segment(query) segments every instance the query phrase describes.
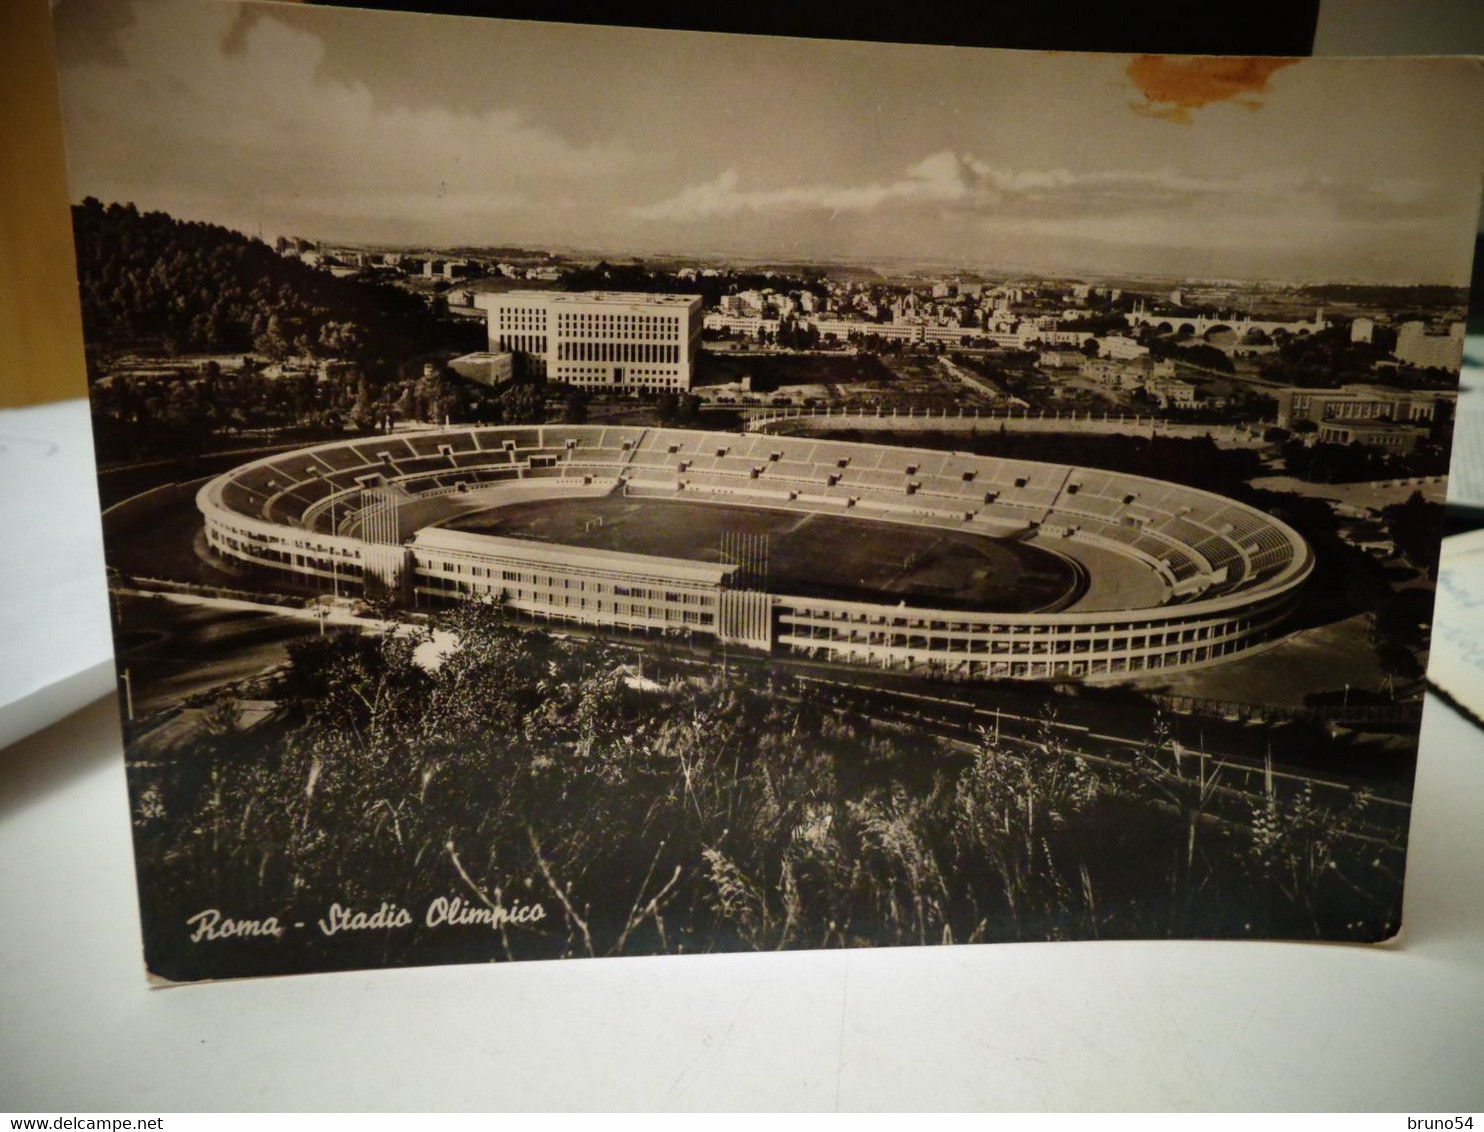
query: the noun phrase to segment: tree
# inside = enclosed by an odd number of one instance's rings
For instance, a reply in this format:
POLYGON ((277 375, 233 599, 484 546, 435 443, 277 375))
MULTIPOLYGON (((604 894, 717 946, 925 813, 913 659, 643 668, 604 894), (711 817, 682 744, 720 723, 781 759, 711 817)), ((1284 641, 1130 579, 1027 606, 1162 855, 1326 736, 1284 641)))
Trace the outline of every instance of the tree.
POLYGON ((1401 643, 1393 640, 1384 640, 1377 645, 1377 657, 1384 672, 1390 676, 1410 680, 1421 677, 1424 671, 1413 652, 1401 643))
POLYGON ((363 374, 358 378, 355 397, 350 410, 350 415, 357 427, 364 431, 375 429, 377 422, 377 410, 374 393, 367 377, 363 374))
POLYGON ((437 367, 422 374, 414 386, 414 412, 422 419, 436 422, 462 415, 460 411, 462 407, 459 386, 437 367))
POLYGON ((278 361, 292 353, 352 357, 363 365, 452 343, 475 349, 478 327, 442 321, 418 296, 372 281, 335 277, 277 253, 265 244, 219 226, 179 221, 161 212, 140 213, 132 204, 103 206, 95 200, 74 207, 73 225, 85 335, 90 343, 134 347, 152 343, 180 350, 242 351, 252 349, 278 361))
POLYGON ((316 352, 321 356, 355 359, 363 353, 366 347, 367 335, 365 328, 356 322, 348 321, 327 321, 320 329, 316 352))
POLYGON ((367 572, 363 584, 363 595, 365 603, 372 615, 385 620, 392 616, 402 595, 404 584, 403 571, 397 570, 388 582, 375 573, 367 572))
POLYGON ((500 395, 499 402, 502 421, 507 424, 537 423, 544 419, 544 400, 537 385, 529 383, 513 383, 505 388, 500 395))
POLYGON ((1388 506, 1382 510, 1382 519, 1397 546, 1412 564, 1432 578, 1436 577, 1444 513, 1443 505, 1429 502, 1415 490, 1405 502, 1388 506))
POLYGON ((273 314, 269 318, 264 329, 254 337, 252 346, 254 351, 276 361, 280 361, 290 356, 293 346, 279 315, 273 314))
POLYGON ((587 422, 589 409, 589 395, 584 389, 574 389, 567 396, 564 403, 563 418, 565 423, 579 424, 587 422))

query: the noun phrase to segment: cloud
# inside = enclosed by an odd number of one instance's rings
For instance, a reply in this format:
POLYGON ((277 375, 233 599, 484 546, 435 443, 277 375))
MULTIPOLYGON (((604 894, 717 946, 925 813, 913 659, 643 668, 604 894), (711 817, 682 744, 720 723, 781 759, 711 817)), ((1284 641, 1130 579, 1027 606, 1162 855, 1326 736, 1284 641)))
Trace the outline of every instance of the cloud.
POLYGON ((1212 57, 1173 58, 1159 55, 1142 55, 1132 60, 1125 71, 1145 97, 1145 102, 1131 102, 1130 107, 1140 114, 1189 125, 1193 120, 1189 111, 1217 102, 1232 100, 1249 109, 1258 110, 1264 103, 1250 95, 1267 92, 1267 80, 1277 70, 1301 62, 1294 58, 1212 57))
POLYGON ((1006 170, 974 158, 967 158, 966 163, 976 176, 999 191, 1017 193, 1063 189, 1075 183, 1076 179, 1070 172, 1064 169, 1042 171, 1028 170, 1006 170))
POLYGON ((291 26, 264 10, 248 21, 228 4, 142 2, 133 5, 133 22, 114 34, 122 67, 108 59, 82 58, 63 70, 64 109, 72 148, 74 191, 166 207, 189 194, 204 210, 230 216, 252 209, 265 218, 311 212, 333 216, 336 209, 436 225, 530 205, 546 209, 552 198, 638 167, 638 154, 611 139, 582 146, 510 107, 490 105, 468 110, 387 105, 359 82, 329 79, 323 73, 324 45, 318 36, 291 26))
POLYGON ((973 190, 977 177, 967 160, 947 150, 928 157, 905 170, 903 175, 894 181, 853 186, 811 185, 766 189, 743 189, 741 175, 732 167, 710 181, 685 188, 668 199, 630 209, 630 214, 643 220, 692 221, 733 217, 750 213, 822 211, 832 213, 866 213, 891 203, 951 203, 965 200, 973 190))
POLYGON ((902 168, 896 176, 856 182, 818 182, 778 186, 734 167, 629 213, 644 220, 728 232, 738 241, 757 238, 799 243, 833 237, 849 248, 866 228, 829 226, 829 220, 867 219, 871 238, 908 251, 926 246, 968 254, 971 248, 992 254, 1091 256, 1086 262, 1137 262, 1148 268, 1165 254, 1183 263, 1239 262, 1245 271, 1271 271, 1276 263, 1321 264, 1338 249, 1423 242, 1439 216, 1458 209, 1438 180, 1406 174, 1361 182, 1303 167, 1261 167, 1238 173, 1207 173, 1171 166, 1078 170, 1072 164, 1020 169, 971 153, 940 150, 902 168))
POLYGON ((991 212, 1004 215, 1060 213, 1092 216, 1179 205, 1221 197, 1280 198, 1322 188, 1309 173, 1271 169, 1234 178, 1198 176, 1171 169, 1117 170, 1077 173, 1063 167, 1044 169, 1012 169, 973 155, 939 150, 905 169, 897 179, 859 184, 812 184, 767 188, 747 187, 737 167, 729 168, 713 179, 684 188, 667 199, 629 209, 630 215, 649 221, 696 222, 752 215, 782 215, 818 212, 840 215, 930 207, 942 212, 991 212))

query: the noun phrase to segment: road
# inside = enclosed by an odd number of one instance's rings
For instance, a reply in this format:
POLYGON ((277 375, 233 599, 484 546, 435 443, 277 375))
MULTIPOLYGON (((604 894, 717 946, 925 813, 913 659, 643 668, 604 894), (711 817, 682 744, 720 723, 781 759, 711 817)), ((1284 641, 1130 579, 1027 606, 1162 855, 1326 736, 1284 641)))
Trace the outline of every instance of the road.
POLYGON ((128 591, 113 595, 120 618, 119 664, 130 672, 136 717, 172 708, 189 697, 266 672, 287 660, 288 646, 294 641, 320 633, 326 627, 354 627, 379 633, 392 626, 407 631, 405 624, 355 617, 344 606, 329 609, 323 617, 312 608, 277 607, 253 602, 175 594, 148 595, 128 591))
POLYGON ((119 665, 130 673, 136 718, 174 707, 187 698, 247 678, 285 662, 290 642, 319 632, 318 623, 289 616, 265 606, 249 609, 223 609, 204 602, 181 602, 168 597, 148 598, 118 595, 124 636, 119 643, 119 665))

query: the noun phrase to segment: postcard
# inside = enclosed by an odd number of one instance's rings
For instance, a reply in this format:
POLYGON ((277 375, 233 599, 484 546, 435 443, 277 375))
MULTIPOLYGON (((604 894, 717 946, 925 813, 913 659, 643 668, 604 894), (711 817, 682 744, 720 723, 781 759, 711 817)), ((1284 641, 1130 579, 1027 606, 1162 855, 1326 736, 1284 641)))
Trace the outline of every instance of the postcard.
POLYGON ((1484 80, 1477 61, 1112 56, 773 38, 189 0, 65 0, 56 10, 69 172, 146 961, 162 982, 418 964, 755 950, 1132 938, 1382 941, 1397 933, 1484 140, 1484 80))

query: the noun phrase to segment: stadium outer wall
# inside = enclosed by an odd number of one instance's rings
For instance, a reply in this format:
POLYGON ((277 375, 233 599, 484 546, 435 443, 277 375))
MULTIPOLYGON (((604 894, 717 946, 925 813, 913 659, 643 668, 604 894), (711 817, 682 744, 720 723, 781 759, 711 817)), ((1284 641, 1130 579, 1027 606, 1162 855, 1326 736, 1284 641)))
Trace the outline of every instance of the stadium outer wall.
POLYGON ((706 639, 776 653, 965 679, 1085 679, 1099 682, 1220 663, 1278 637, 1313 566, 1313 554, 1298 533, 1254 508, 1197 489, 1120 473, 963 454, 787 437, 592 425, 453 429, 335 442, 259 459, 211 480, 197 494, 209 546, 220 555, 326 585, 381 584, 421 607, 489 595, 530 619, 706 639), (437 510, 614 492, 838 514, 1053 543, 1061 554, 1086 544, 1117 552, 1129 566, 1156 574, 1166 597, 1155 607, 1014 614, 804 597, 750 589, 735 566, 511 539, 440 529, 437 510))

